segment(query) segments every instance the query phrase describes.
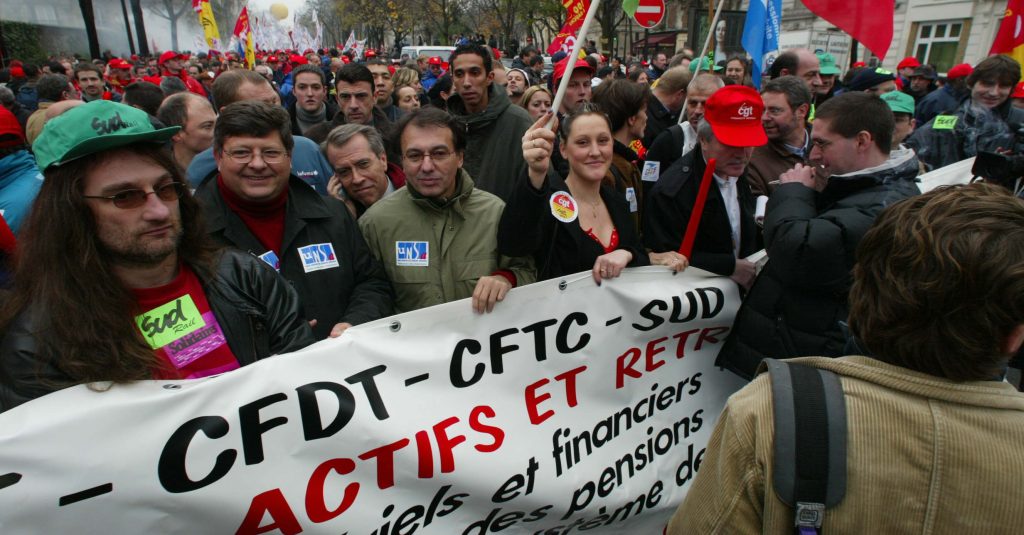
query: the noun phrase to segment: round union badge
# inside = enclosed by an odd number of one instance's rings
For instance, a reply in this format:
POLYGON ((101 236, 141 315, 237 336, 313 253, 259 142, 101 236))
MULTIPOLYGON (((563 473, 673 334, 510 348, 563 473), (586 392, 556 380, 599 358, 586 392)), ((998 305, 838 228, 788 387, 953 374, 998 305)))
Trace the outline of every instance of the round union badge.
POLYGON ((567 223, 575 221, 578 216, 577 204, 575 200, 569 193, 563 191, 559 191, 552 194, 549 201, 551 213, 556 219, 562 222, 567 223))

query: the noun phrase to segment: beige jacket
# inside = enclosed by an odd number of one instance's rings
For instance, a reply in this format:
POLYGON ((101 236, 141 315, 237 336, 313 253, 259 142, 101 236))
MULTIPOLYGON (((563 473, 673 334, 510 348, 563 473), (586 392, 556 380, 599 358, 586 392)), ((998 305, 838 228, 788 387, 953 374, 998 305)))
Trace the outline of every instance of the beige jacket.
MULTIPOLYGON (((794 359, 840 375, 848 414, 848 481, 845 500, 825 513, 822 534, 998 534, 1021 533, 1024 503, 1024 395, 1005 382, 956 383, 862 357, 816 358, 794 359)), ((758 533, 793 534, 793 510, 778 500, 772 488, 773 423, 770 384, 767 374, 763 374, 730 398, 713 433, 692 488, 669 524, 668 534, 758 533)))

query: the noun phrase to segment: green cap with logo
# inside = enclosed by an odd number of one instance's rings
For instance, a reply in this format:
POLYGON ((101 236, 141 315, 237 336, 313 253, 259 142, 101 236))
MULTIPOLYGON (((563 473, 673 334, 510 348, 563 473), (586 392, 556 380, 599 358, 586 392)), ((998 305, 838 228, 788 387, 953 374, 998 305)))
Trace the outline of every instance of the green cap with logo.
POLYGON ((837 75, 841 72, 837 67, 835 58, 829 53, 820 52, 816 54, 819 60, 820 67, 819 72, 822 75, 837 75))
POLYGON ((74 107, 48 121, 32 147, 39 169, 44 170, 88 155, 139 142, 165 142, 181 129, 177 126, 158 129, 154 128, 147 113, 131 106, 104 100, 98 100, 74 107))
POLYGON ((708 72, 713 69, 713 71, 720 71, 724 68, 718 65, 712 65, 708 57, 704 56, 699 59, 692 60, 689 66, 689 70, 692 72, 696 72, 699 64, 702 73, 708 72))
POLYGON ((915 103, 913 97, 900 91, 892 91, 879 96, 890 108, 893 113, 904 113, 914 115, 915 103))

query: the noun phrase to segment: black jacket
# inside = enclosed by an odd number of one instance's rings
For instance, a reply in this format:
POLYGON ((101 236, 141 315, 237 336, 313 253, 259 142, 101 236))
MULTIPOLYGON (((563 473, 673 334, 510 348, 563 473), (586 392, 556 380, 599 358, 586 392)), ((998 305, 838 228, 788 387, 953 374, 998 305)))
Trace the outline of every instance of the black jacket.
MULTIPOLYGON (((292 176, 289 180, 284 232, 280 253, 280 273, 298 291, 304 319, 318 321, 313 331, 318 339, 326 338, 336 323, 346 322, 356 325, 393 314, 394 296, 382 266, 374 259, 347 208, 339 200, 321 196, 299 178, 292 176), (337 267, 324 267, 333 263, 309 265, 300 254, 300 248, 318 244, 330 244, 337 267)), ((207 180, 196 192, 196 198, 203 204, 207 230, 215 239, 227 245, 258 255, 267 252, 239 216, 230 210, 219 192, 216 180, 207 180)))
MULTIPOLYGON (((672 164, 661 176, 645 199, 643 236, 646 247, 655 252, 678 251, 686 231, 706 166, 699 144, 694 149, 672 164)), ((693 266, 719 275, 728 276, 734 272, 736 256, 733 251, 732 232, 724 201, 716 184, 712 183, 709 188, 705 206, 698 228, 690 261, 693 266)), ((739 257, 744 258, 760 249, 761 236, 753 218, 756 201, 745 178, 741 176, 737 180, 737 188, 740 211, 740 234, 739 257)))
MULTIPOLYGON (((568 193, 569 189, 563 180, 552 169, 540 191, 535 190, 525 175, 518 183, 506 205, 498 227, 498 250, 503 255, 512 257, 533 256, 538 270, 538 281, 593 269, 597 257, 605 254, 603 248, 594 240, 585 234, 577 220, 566 223, 558 220, 552 215, 549 202, 553 193, 560 191, 568 193)), ((643 266, 650 262, 641 242, 624 197, 609 186, 601 185, 601 195, 619 236, 619 249, 630 251, 634 257, 628 266, 643 266)))
POLYGON ((653 93, 648 98, 646 110, 647 117, 647 121, 643 138, 642 143, 644 147, 650 148, 659 134, 666 131, 670 127, 678 123, 679 112, 674 113, 668 110, 653 93))
POLYGON ((919 193, 914 181, 918 170, 917 160, 909 149, 895 153, 883 167, 872 172, 831 177, 826 188, 820 193, 795 182, 777 186, 767 205, 765 221, 765 240, 769 260, 739 310, 731 333, 716 362, 748 379, 753 377, 760 361, 765 357, 784 358, 807 356, 842 356, 846 340, 839 324, 847 320, 848 300, 857 245, 880 212, 889 205, 919 193))
MULTIPOLYGON (((225 250, 220 255, 215 275, 211 278, 196 270, 210 306, 233 353, 241 367, 270 356, 299 350, 316 341, 308 324, 299 313, 299 301, 295 291, 265 263, 245 253, 225 250)), ((5 333, 0 349, 0 412, 73 384, 72 380, 54 362, 44 361, 38 351, 37 338, 46 334, 36 331, 37 315, 44 312, 30 308, 22 312, 5 333)))

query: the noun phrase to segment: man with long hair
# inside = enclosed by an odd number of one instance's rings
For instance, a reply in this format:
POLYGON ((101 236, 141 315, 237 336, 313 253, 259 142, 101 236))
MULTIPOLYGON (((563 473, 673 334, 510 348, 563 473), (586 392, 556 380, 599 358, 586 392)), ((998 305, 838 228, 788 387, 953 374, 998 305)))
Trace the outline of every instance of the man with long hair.
POLYGON ((66 386, 103 381, 124 382, 146 379, 185 379, 223 373, 274 354, 298 350, 314 341, 309 325, 300 317, 297 294, 271 268, 249 255, 217 249, 206 235, 198 206, 176 166, 160 146, 178 131, 177 127, 154 130, 145 112, 108 101, 98 101, 73 108, 49 122, 33 149, 46 178, 22 232, 12 294, 0 311, 0 412, 66 386))

